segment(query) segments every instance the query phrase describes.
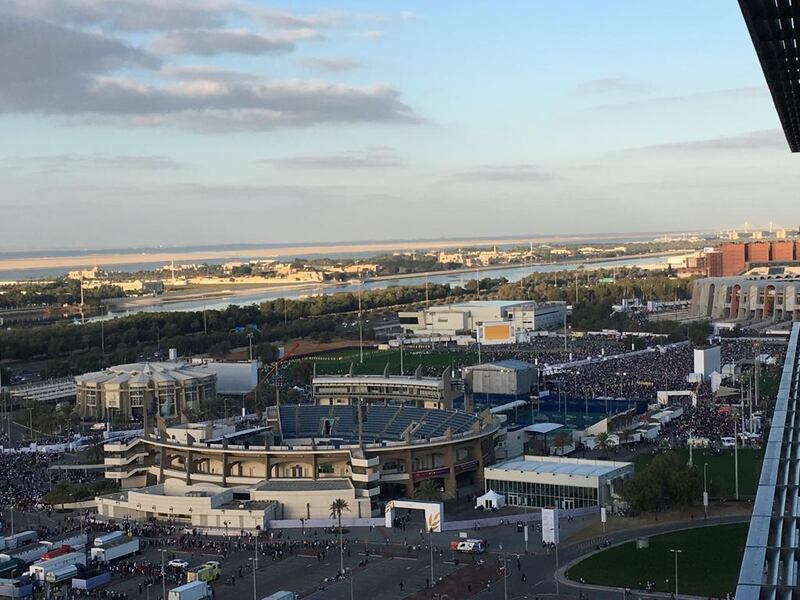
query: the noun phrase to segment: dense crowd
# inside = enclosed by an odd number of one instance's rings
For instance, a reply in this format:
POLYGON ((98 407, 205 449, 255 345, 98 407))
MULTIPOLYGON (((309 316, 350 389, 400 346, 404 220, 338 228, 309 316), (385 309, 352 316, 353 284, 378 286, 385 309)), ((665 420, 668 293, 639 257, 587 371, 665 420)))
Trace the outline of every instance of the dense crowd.
MULTIPOLYGON (((555 393, 560 389, 569 396, 581 398, 620 397, 632 400, 654 401, 658 390, 694 390, 700 399, 712 396, 709 381, 700 383, 687 380, 694 367, 693 348, 687 344, 658 347, 650 351, 630 353, 622 357, 596 361, 565 370, 551 379, 551 388, 555 393)), ((759 345, 751 340, 723 340, 721 347, 721 365, 754 359, 759 354, 766 354, 778 364, 782 364, 785 354, 785 346, 773 344, 759 345)))

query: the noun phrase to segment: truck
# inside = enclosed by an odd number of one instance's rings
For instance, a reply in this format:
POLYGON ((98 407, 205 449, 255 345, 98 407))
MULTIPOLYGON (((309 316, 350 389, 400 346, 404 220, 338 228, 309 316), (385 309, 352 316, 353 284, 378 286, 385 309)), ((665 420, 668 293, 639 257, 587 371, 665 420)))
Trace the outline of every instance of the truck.
POLYGON ((65 545, 70 546, 73 550, 82 549, 86 547, 88 535, 85 533, 72 532, 64 535, 53 537, 48 540, 41 541, 46 545, 50 545, 52 550, 65 545))
POLYGON ((108 571, 93 571, 80 574, 72 579, 72 588, 89 591, 110 583, 111 579, 111 573, 108 571))
POLYGON ((73 564, 51 571, 47 571, 45 574, 45 582, 52 584, 60 584, 78 575, 79 570, 77 565, 73 564))
POLYGON ((34 531, 24 531, 14 535, 5 538, 5 549, 15 549, 34 542, 38 542, 38 534, 34 531))
POLYGON ((94 547, 103 547, 125 536, 125 532, 121 530, 119 530, 100 536, 96 537, 93 543, 94 547))
POLYGON ((25 598, 33 595, 33 584, 29 578, 19 578, 15 579, 0 579, 0 597, 15 598, 25 598))
POLYGON ((209 591, 208 584, 204 581, 195 581, 180 586, 169 591, 168 594, 168 600, 201 600, 207 598, 209 595, 209 591))
POLYGON ((53 559, 66 554, 69 554, 72 550, 71 546, 65 544, 57 548, 48 551, 42 554, 41 560, 48 560, 53 559))
POLYGON ((38 561, 32 564, 29 569, 30 575, 35 579, 41 582, 45 581, 48 572, 55 571, 71 565, 77 565, 86 566, 86 556, 84 552, 74 552, 45 561, 38 561))
POLYGON ((51 549, 50 547, 42 543, 35 542, 33 543, 18 547, 12 550, 7 550, 0 555, 0 560, 6 560, 14 558, 18 559, 28 564, 33 562, 39 560, 44 553, 51 549))
POLYGON ((216 580, 220 575, 222 571, 222 568, 220 563, 216 561, 208 561, 197 567, 188 570, 186 574, 187 583, 198 581, 210 582, 216 580))
POLYGON ((10 579, 18 576, 27 571, 28 566, 26 562, 15 558, 12 558, 7 560, 0 562, 0 579, 10 579))
POLYGON ((121 537, 106 543, 100 547, 96 546, 90 549, 90 556, 92 560, 108 563, 137 553, 140 549, 139 538, 133 538, 121 537))
POLYGON ((298 600, 298 594, 294 592, 288 591, 278 591, 262 599, 263 600, 298 600))

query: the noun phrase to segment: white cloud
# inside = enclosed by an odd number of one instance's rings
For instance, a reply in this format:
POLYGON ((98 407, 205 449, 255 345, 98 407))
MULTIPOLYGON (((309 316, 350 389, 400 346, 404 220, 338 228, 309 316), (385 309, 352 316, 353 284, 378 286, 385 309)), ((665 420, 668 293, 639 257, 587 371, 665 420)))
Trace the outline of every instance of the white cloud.
POLYGON ((305 40, 320 37, 317 32, 310 30, 297 30, 286 34, 264 35, 241 30, 181 30, 167 33, 155 39, 152 46, 155 51, 165 54, 190 54, 208 56, 226 53, 249 54, 253 55, 290 52, 295 49, 295 41, 301 39, 305 40))
POLYGON ((295 64, 322 72, 343 72, 357 69, 363 66, 357 61, 352 59, 339 57, 311 57, 297 60, 295 64))
POLYGON ((283 168, 300 169, 358 169, 389 168, 401 166, 402 161, 393 148, 379 146, 357 151, 351 151, 339 154, 308 156, 299 156, 270 159, 263 161, 283 168))

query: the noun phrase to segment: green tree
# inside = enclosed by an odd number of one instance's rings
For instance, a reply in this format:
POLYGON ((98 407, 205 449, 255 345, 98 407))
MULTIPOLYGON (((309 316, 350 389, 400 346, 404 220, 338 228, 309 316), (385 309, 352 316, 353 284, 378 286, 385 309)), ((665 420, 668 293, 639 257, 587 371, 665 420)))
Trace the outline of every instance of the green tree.
POLYGON ((414 490, 414 499, 422 501, 441 501, 443 497, 439 484, 433 479, 429 479, 421 482, 414 490))
POLYGON ((342 514, 344 511, 351 512, 347 501, 341 498, 337 498, 330 504, 330 514, 331 518, 336 518, 338 522, 339 535, 340 541, 340 573, 344 573, 343 554, 343 542, 342 519, 342 514))

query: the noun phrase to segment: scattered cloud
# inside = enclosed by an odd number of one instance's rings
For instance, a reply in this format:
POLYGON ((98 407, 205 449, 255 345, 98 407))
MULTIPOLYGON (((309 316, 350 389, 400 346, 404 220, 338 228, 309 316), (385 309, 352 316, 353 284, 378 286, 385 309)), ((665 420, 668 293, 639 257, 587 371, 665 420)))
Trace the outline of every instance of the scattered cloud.
POLYGON ((234 3, 227 0, 3 0, 3 10, 13 15, 79 27, 98 26, 107 30, 132 32, 137 31, 156 31, 187 28, 212 28, 223 27, 229 14, 239 12, 240 8, 234 3))
POLYGON ((358 35, 367 39, 374 40, 376 41, 381 39, 385 36, 385 32, 378 30, 372 30, 368 31, 360 32, 358 35))
MULTIPOLYGON (((328 123, 380 122, 415 123, 421 121, 411 107, 401 101, 399 91, 388 84, 353 86, 313 80, 270 80, 213 67, 178 67, 163 64, 161 58, 114 37, 0 12, 0 56, 14 56, 14 60, 0 61, 0 114, 36 114, 57 115, 102 123, 148 126, 170 125, 202 131, 254 130, 328 123), (152 81, 151 73, 171 79, 162 83, 152 81)), ((276 33, 271 37, 240 31, 185 30, 167 33, 159 37, 156 46, 166 52, 185 52, 206 55, 221 52, 257 53, 289 50, 293 40, 308 39, 315 34, 306 28, 276 33)))
POLYGON ((642 147, 629 149, 628 151, 683 152, 706 151, 753 150, 787 150, 787 142, 781 130, 760 130, 733 136, 722 136, 705 139, 684 141, 650 145, 642 147))
POLYGON ((553 174, 540 168, 539 166, 530 164, 514 164, 510 165, 487 165, 479 166, 463 171, 456 176, 463 179, 477 181, 506 182, 525 182, 548 181, 556 178, 553 174))
POLYGON ((264 35, 241 30, 183 30, 170 32, 154 40, 152 46, 155 51, 165 54, 188 54, 208 56, 227 53, 246 54, 254 55, 289 52, 295 50, 295 41, 315 39, 320 37, 319 33, 313 30, 298 29, 290 32, 272 35, 264 35))
POLYGON ((607 77, 590 80, 580 83, 576 87, 576 92, 580 94, 587 94, 591 95, 596 94, 631 93, 640 93, 650 91, 651 87, 643 82, 633 79, 625 77, 607 77))
POLYGON ((123 68, 157 68, 161 62, 155 57, 122 41, 96 33, 86 32, 58 26, 46 22, 12 17, 0 13, 0 56, 7 57, 0 61, 0 109, 5 104, 4 99, 23 88, 33 91, 53 86, 53 92, 57 94, 57 86, 71 80, 79 80, 88 74, 104 74, 123 68))
POLYGON ((208 65, 195 65, 197 66, 165 67, 160 68, 158 73, 162 78, 190 81, 202 81, 235 82, 252 81, 258 79, 255 75, 239 71, 235 71, 219 67, 208 65))
POLYGON ((336 72, 342 72, 354 70, 362 67, 362 64, 355 60, 347 58, 325 57, 311 57, 297 60, 295 64, 318 71, 331 73, 336 72))
POLYGON ((76 154, 60 154, 56 155, 49 155, 18 157, 4 161, 7 167, 14 168, 31 168, 41 172, 62 172, 81 169, 115 169, 119 168, 141 170, 173 170, 183 168, 183 164, 169 157, 160 155, 125 155, 91 154, 86 155, 76 154))
POLYGON ((252 17, 265 24, 273 27, 291 29, 302 29, 331 28, 343 25, 348 18, 347 14, 341 11, 325 11, 310 15, 302 15, 270 7, 258 6, 247 6, 244 10, 252 17))
POLYGON ((300 169, 354 169, 387 168, 402 166, 402 161, 393 148, 382 146, 377 146, 358 151, 353 151, 331 155, 301 156, 270 159, 257 162, 266 162, 283 168, 300 169))

